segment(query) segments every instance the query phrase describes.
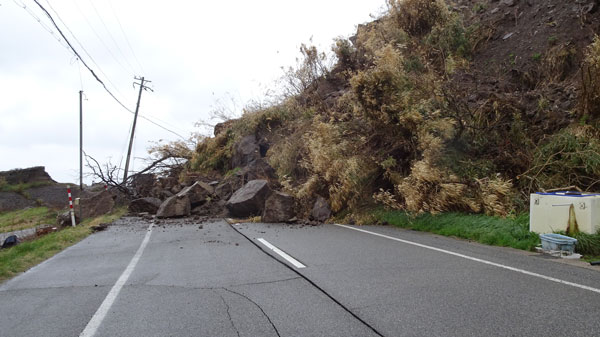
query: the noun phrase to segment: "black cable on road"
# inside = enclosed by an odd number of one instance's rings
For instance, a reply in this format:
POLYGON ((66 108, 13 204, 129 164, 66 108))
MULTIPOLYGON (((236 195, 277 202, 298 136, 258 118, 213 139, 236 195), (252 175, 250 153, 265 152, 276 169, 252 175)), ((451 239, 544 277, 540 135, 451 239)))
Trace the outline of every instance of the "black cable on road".
POLYGON ((294 268, 283 262, 274 256, 257 243, 236 228, 228 221, 224 219, 225 223, 226 221, 232 229, 245 238, 264 253, 290 270, 309 283, 314 287, 320 291, 352 316, 367 327, 377 335, 381 337, 386 337, 381 333, 374 327, 367 322, 356 314, 343 304, 314 282, 294 268))

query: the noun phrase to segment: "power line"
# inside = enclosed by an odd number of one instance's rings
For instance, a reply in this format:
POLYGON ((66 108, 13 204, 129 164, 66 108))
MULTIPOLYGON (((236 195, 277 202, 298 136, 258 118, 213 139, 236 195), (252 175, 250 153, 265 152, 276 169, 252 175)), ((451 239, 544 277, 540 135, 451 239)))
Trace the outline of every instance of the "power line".
MULTIPOLYGON (((53 18, 50 14, 37 0, 33 0, 48 17, 54 26, 68 45, 75 55, 79 58, 82 63, 89 71, 92 75, 103 87, 108 94, 118 103, 124 108, 128 111, 133 112, 132 110, 128 108, 109 90, 105 84, 88 65, 81 57, 77 51, 68 40, 62 31, 58 26, 53 18)), ((72 34, 74 33, 69 30, 72 34)))
POLYGON ((132 71, 135 72, 132 66, 129 62, 127 58, 124 54, 111 33, 98 11, 96 7, 91 0, 88 0, 101 22, 109 36, 113 42, 119 52, 129 66, 132 71))
MULTIPOLYGON (((79 45, 92 62, 98 69, 101 74, 105 77, 110 85, 123 97, 124 95, 120 92, 118 88, 110 79, 95 60, 79 40, 68 26, 62 19, 58 13, 53 7, 48 0, 46 2, 50 8, 54 13, 58 19, 64 26, 79 45)), ((60 29, 56 23, 54 19, 50 14, 37 0, 33 0, 45 13, 49 18, 54 26, 65 40, 69 46, 77 55, 83 62, 83 60, 80 56, 75 50, 64 34, 60 29)), ((118 100, 115 95, 110 92, 104 83, 105 82, 99 81, 105 88, 109 93, 113 97, 118 100)), ((84 61, 84 64, 92 73, 97 80, 99 80, 98 76, 90 69, 84 61)), ((120 101, 118 102, 124 106, 120 101)))
POLYGON ((54 31, 43 22, 42 21, 39 17, 22 2, 18 4, 17 0, 13 0, 14 3, 18 6, 22 8, 35 20, 42 26, 42 28, 52 35, 61 45, 71 52, 72 52, 68 45, 61 39, 57 36, 56 36, 54 31))
MULTIPOLYGON (((56 22, 50 13, 40 4, 38 0, 33 0, 49 19, 54 27, 55 27, 70 49, 79 59, 81 63, 85 66, 95 79, 96 81, 100 83, 106 92, 120 105, 126 110, 134 114, 136 113, 123 104, 110 90, 106 85, 97 75, 94 71, 83 59, 78 52, 69 41, 56 22)), ((157 126, 185 140, 187 139, 178 133, 163 126, 144 116, 140 116, 140 117, 157 126)), ((94 63, 98 66, 93 60, 93 59, 77 39, 72 32, 60 18, 56 12, 50 4, 50 7, 71 34, 94 63)))
MULTIPOLYGON (((106 44, 97 31, 96 31, 91 23, 85 15, 75 0, 75 4, 78 10, 92 31, 98 39, 106 49, 111 56, 117 63, 121 68, 127 72, 129 71, 117 58, 111 51, 107 44, 106 44)), ((132 68, 130 66, 130 70, 134 72, 132 68)))
POLYGON ((108 0, 108 2, 110 6, 114 16, 116 19, 119 25, 121 31, 129 48, 129 49, 134 57, 134 58, 142 73, 145 73, 144 69, 138 59, 133 49, 125 32, 122 25, 120 20, 112 4, 112 0, 108 0))

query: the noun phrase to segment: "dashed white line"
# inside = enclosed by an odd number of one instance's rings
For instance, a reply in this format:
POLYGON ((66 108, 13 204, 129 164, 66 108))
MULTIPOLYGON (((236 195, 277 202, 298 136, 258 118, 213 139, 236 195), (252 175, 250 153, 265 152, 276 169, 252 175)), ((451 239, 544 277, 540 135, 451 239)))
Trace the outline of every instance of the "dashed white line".
POLYGON ((106 315, 119 294, 122 288, 127 281, 141 257, 142 254, 149 241, 152 231, 152 223, 148 228, 147 232, 141 244, 136 253, 126 268, 108 294, 96 312, 80 335, 80 337, 90 337, 94 336, 106 315))
POLYGON ((271 244, 269 242, 262 238, 260 238, 256 239, 268 248, 272 250, 286 260, 297 268, 305 268, 306 266, 301 263, 283 251, 271 244))
POLYGON ((430 246, 406 240, 357 228, 345 225, 335 224, 337 226, 381 237, 400 242, 443 253, 459 257, 473 261, 520 273, 527 275, 570 286, 598 293, 600 293, 600 289, 559 279, 552 277, 509 266, 489 261, 454 252, 430 246))

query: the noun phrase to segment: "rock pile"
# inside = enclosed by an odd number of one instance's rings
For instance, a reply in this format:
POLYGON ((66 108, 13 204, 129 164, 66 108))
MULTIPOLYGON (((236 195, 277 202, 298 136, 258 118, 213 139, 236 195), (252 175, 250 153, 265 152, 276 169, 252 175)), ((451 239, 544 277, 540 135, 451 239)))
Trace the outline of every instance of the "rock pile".
MULTIPOLYGON (((195 176, 181 181, 174 176, 148 179, 148 176, 136 181, 135 192, 138 197, 130 203, 128 210, 132 213, 154 215, 158 218, 177 218, 191 216, 226 217, 246 218, 256 216, 261 216, 263 222, 275 223, 292 222, 297 221, 296 208, 296 201, 292 196, 279 191, 274 169, 264 160, 264 152, 254 136, 246 136, 234 145, 231 162, 231 166, 236 168, 228 175, 222 178, 195 176)), ((318 222, 322 222, 328 219, 331 213, 325 199, 320 198, 317 202, 311 220, 318 222)))

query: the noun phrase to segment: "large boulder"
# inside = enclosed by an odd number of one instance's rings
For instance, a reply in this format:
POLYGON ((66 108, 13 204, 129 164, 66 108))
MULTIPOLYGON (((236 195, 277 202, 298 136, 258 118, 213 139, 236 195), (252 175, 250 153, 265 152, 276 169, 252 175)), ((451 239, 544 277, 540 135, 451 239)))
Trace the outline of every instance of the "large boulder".
POLYGON ((191 211, 190 199, 186 196, 181 196, 175 195, 165 200, 160 206, 157 212, 156 216, 159 218, 169 218, 189 216, 191 211))
POLYGON ((146 197, 152 195, 152 190, 154 186, 156 180, 154 174, 141 174, 139 175, 134 175, 131 184, 136 195, 140 197, 146 197))
POLYGON ((36 207, 36 202, 28 199, 17 193, 13 192, 0 192, 0 212, 10 211, 27 208, 28 207, 36 207))
POLYGON ((162 203, 161 199, 150 197, 144 197, 146 198, 141 198, 133 200, 129 205, 129 211, 132 213, 143 213, 156 214, 158 210, 162 203))
POLYGON ((270 189, 266 180, 252 180, 234 193, 233 194, 226 204, 226 207, 232 216, 244 217, 262 214, 266 200, 270 193, 270 189))
POLYGON ((188 196, 192 208, 200 206, 206 202, 209 197, 213 195, 215 191, 213 187, 208 184, 201 181, 198 181, 193 184, 185 188, 176 195, 181 196, 188 196))
POLYGON ((327 200, 320 196, 319 196, 315 202, 311 214, 311 218, 316 221, 323 222, 327 220, 331 215, 331 211, 328 204, 327 200))
POLYGON ((262 217, 262 222, 270 223, 274 223, 287 222, 291 219, 295 217, 294 206, 295 206, 295 202, 293 197, 287 194, 275 191, 266 199, 265 205, 262 217))
POLYGON ((232 157, 232 167, 243 167, 256 160, 260 158, 260 149, 258 144, 254 135, 250 135, 242 138, 234 145, 232 157))
POLYGON ((81 198, 79 202, 79 206, 74 206, 78 218, 84 219, 89 218, 97 217, 111 212, 115 205, 114 196, 108 191, 102 191, 102 192, 93 194, 85 198, 81 198))

